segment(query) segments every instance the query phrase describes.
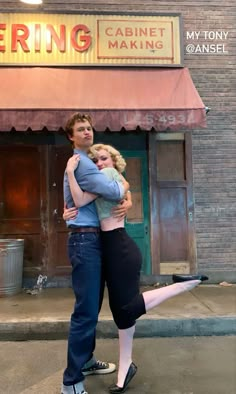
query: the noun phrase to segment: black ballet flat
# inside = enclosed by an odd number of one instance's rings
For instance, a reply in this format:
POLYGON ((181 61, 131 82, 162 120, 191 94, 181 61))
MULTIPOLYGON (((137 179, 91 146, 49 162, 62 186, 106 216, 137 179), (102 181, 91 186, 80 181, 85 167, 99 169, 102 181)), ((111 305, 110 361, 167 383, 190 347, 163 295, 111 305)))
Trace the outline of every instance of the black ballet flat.
POLYGON ((172 277, 172 279, 174 283, 187 281, 196 280, 204 281, 208 280, 208 277, 205 275, 175 275, 175 273, 172 277))
POLYGON ((125 392, 127 387, 129 383, 132 379, 136 373, 137 371, 137 366, 132 362, 130 365, 130 366, 126 375, 123 387, 118 387, 120 386, 114 385, 109 387, 109 392, 112 393, 123 393, 125 392))

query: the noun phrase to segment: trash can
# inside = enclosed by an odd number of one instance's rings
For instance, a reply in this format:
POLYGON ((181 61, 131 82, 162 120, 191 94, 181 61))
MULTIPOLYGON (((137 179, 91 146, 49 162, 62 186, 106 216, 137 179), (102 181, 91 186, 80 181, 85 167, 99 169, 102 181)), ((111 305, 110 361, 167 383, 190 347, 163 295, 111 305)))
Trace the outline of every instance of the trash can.
POLYGON ((22 289, 23 265, 24 239, 0 239, 0 297, 18 294, 22 289))

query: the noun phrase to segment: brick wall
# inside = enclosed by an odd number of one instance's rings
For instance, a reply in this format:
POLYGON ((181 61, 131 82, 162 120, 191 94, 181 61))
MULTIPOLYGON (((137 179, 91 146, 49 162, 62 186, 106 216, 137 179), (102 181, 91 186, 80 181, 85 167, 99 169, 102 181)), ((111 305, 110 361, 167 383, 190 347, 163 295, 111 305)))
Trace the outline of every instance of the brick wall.
MULTIPOLYGON (((208 118, 208 128, 204 131, 194 131, 193 136, 193 154, 194 188, 198 260, 199 271, 206 269, 211 272, 222 271, 236 271, 236 190, 235 186, 236 182, 236 79, 235 71, 236 67, 236 49, 235 45, 236 31, 236 7, 231 6, 232 2, 224 2, 224 7, 218 2, 218 7, 211 8, 208 1, 208 6, 203 8, 204 12, 191 11, 185 20, 185 30, 223 31, 228 32, 228 37, 224 41, 226 54, 203 54, 185 55, 185 63, 191 70, 191 74, 205 104, 212 108, 208 118)), ((210 42, 204 38, 201 42, 210 42)), ((219 39, 214 41, 218 43, 219 39)))
MULTIPOLYGON (((193 135, 193 158, 194 188, 198 262, 199 271, 209 271, 213 273, 218 271, 235 272, 236 277, 236 3, 231 1, 210 0, 194 1, 167 1, 135 0, 123 1, 99 0, 91 2, 81 2, 70 0, 44 0, 44 7, 38 8, 45 12, 68 11, 113 11, 172 12, 180 12, 183 18, 185 57, 185 66, 189 67, 194 82, 204 102, 211 110, 208 116, 208 127, 204 130, 194 130, 193 135), (199 53, 187 54, 187 45, 206 45, 210 43, 224 45, 221 49, 229 53, 216 54, 201 53, 201 47, 197 48, 199 53), (215 32, 228 32, 227 38, 211 38, 215 32), (199 39, 187 37, 187 32, 200 32, 199 39), (210 37, 205 37, 205 31, 212 32, 210 37)), ((28 6, 18 1, 9 0, 1 2, 1 9, 6 11, 37 10, 37 7, 28 6)))

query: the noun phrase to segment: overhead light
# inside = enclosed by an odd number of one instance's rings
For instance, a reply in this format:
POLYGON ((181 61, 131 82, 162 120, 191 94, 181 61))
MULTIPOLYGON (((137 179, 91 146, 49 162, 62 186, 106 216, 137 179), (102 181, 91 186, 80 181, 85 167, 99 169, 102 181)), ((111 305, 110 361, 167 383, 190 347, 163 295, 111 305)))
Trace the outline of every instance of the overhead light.
POLYGON ((22 2, 27 4, 38 5, 43 3, 43 0, 19 0, 22 2))

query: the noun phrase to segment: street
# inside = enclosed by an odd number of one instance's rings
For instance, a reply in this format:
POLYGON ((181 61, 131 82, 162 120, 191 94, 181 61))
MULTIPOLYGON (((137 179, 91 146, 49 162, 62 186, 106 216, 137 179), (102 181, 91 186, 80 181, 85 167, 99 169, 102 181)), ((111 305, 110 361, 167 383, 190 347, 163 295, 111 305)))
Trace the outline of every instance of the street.
MULTIPOLYGON (((130 394, 236 394, 236 336, 220 337, 193 337, 171 338, 143 338, 135 339, 134 344, 133 361, 138 365, 138 372, 126 392, 130 394)), ((63 370, 65 366, 67 342, 63 340, 59 341, 0 342, 0 394, 60 394, 60 387, 63 370)), ((101 360, 117 362, 118 358, 118 339, 99 339, 97 343, 96 356, 101 360)), ((108 393, 107 387, 115 381, 116 373, 104 376, 91 376, 86 378, 86 388, 89 394, 103 394, 108 393)))

